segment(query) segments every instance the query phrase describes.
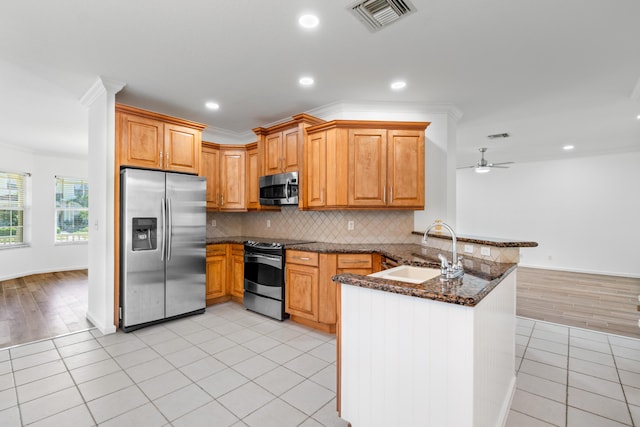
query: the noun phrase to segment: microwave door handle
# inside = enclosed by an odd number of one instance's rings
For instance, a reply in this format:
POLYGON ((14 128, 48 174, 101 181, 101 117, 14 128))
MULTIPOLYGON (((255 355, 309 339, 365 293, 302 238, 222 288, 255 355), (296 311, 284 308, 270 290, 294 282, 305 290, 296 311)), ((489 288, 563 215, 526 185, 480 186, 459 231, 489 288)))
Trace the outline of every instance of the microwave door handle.
POLYGON ((287 179, 285 183, 285 198, 288 203, 289 200, 289 179, 287 179))

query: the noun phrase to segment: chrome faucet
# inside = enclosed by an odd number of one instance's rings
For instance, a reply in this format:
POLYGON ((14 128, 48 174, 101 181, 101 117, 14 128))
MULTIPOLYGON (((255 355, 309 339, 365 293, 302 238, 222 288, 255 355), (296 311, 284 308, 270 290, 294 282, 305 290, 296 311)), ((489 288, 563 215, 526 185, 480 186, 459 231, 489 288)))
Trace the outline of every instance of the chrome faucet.
POLYGON ((433 228, 437 226, 442 226, 448 230, 452 238, 452 260, 450 264, 443 254, 438 254, 438 258, 441 262, 441 276, 447 279, 459 277, 464 274, 462 263, 462 257, 457 255, 457 237, 452 227, 445 223, 437 221, 429 226, 424 233, 422 242, 426 244, 428 237, 428 232, 433 228))

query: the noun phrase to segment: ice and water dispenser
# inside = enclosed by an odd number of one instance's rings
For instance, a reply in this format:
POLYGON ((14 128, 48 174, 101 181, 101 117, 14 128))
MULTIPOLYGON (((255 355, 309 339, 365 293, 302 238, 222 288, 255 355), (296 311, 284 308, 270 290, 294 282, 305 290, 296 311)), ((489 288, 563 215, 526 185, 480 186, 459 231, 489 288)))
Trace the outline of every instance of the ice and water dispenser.
POLYGON ((138 218, 134 217, 132 220, 132 251, 153 250, 157 249, 157 218, 138 218))

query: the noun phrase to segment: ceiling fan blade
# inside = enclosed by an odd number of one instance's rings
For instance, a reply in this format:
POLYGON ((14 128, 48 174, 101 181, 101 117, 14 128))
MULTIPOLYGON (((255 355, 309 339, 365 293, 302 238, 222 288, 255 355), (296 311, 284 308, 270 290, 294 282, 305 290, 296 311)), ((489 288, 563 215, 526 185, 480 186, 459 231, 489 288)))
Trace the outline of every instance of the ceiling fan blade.
POLYGON ((494 168, 509 168, 509 166, 503 166, 494 164, 490 164, 489 167, 494 168))
POLYGON ((490 168, 492 166, 501 165, 510 164, 514 164, 514 162, 510 161, 506 162, 491 163, 489 164, 490 168))
POLYGON ((458 167, 455 169, 461 169, 474 168, 478 166, 476 165, 473 165, 469 166, 458 167))

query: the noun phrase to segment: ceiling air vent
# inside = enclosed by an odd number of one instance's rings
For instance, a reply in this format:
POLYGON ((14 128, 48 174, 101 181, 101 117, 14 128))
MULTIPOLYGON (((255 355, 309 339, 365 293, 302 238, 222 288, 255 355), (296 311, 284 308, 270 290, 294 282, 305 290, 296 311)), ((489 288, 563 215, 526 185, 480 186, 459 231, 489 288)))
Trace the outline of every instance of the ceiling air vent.
POLYGON ((365 0, 349 6, 353 14, 367 26, 372 32, 377 31, 390 24, 402 17, 410 14, 416 11, 415 7, 407 0, 365 0))
POLYGON ((486 137, 490 139, 495 139, 506 138, 510 137, 509 133, 504 132, 506 133, 501 133, 489 135, 486 137))

